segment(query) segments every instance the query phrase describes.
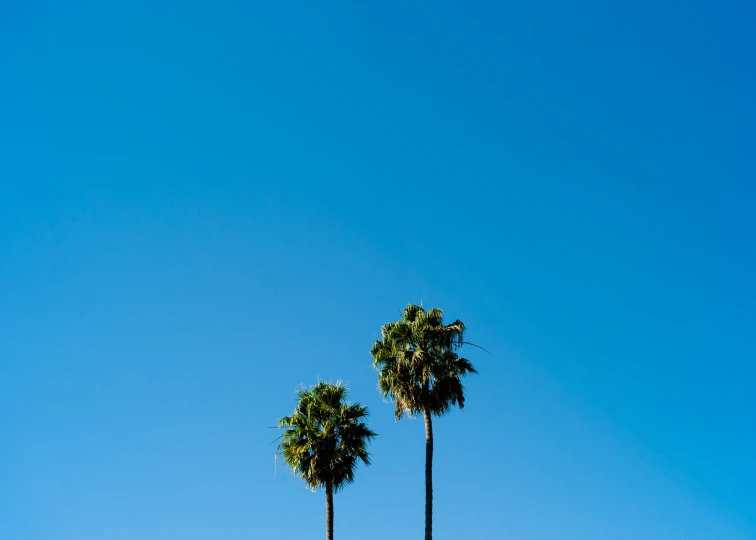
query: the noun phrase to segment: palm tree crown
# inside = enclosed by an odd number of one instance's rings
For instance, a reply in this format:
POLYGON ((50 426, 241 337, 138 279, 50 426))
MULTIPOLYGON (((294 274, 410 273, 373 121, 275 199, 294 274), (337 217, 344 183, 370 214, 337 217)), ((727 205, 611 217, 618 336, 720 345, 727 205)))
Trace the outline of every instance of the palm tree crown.
POLYGON ((379 373, 379 388, 385 397, 391 397, 396 404, 395 413, 398 420, 406 413, 410 415, 420 414, 427 411, 436 417, 448 412, 453 405, 464 407, 464 388, 460 380, 462 376, 477 372, 468 360, 458 356, 457 351, 463 343, 465 326, 459 319, 448 325, 443 324, 442 309, 432 308, 426 311, 420 306, 409 304, 404 310, 401 320, 385 324, 382 328, 382 339, 375 342, 371 351, 375 366, 379 373))
POLYGON ((370 459, 366 444, 376 435, 363 420, 368 416, 367 408, 358 404, 348 404, 346 387, 340 383, 335 384, 321 381, 308 390, 303 388, 297 391, 298 400, 294 413, 279 420, 279 427, 286 428, 279 446, 284 461, 305 483, 313 491, 319 488, 331 488, 337 491, 353 481, 358 459, 369 465, 370 459))

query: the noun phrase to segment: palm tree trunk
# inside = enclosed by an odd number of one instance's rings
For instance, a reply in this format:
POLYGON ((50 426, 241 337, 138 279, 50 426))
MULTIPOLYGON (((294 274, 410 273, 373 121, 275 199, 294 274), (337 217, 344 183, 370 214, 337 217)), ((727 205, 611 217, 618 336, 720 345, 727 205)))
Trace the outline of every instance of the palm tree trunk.
POLYGON ((333 487, 331 483, 327 481, 326 486, 326 536, 327 540, 333 540, 333 487))
POLYGON ((425 423, 426 451, 425 476, 425 493, 426 497, 425 506, 425 540, 432 540, 432 512, 433 502, 432 479, 433 442, 432 420, 430 411, 428 407, 424 407, 423 411, 423 415, 425 423))

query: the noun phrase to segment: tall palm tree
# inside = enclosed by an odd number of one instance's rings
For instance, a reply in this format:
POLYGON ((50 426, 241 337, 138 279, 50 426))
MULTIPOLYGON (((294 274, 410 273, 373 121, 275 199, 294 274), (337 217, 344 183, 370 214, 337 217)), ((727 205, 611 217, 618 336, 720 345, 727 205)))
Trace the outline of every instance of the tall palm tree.
POLYGON ((370 460, 366 445, 377 434, 370 430, 364 421, 368 415, 367 408, 356 403, 351 405, 347 400, 347 388, 341 383, 335 384, 321 381, 308 390, 304 388, 297 390, 298 401, 293 415, 279 419, 279 427, 286 428, 278 448, 285 463, 305 482, 306 486, 314 491, 323 487, 326 497, 326 540, 333 540, 333 493, 353 481, 358 459, 369 466, 370 460))
POLYGON ((391 397, 395 403, 395 417, 400 420, 405 413, 409 415, 422 414, 424 419, 426 443, 425 484, 426 491, 425 514, 425 540, 432 540, 432 505, 433 501, 432 484, 433 436, 432 417, 444 415, 456 404, 463 409, 465 398, 461 377, 476 371, 468 360, 459 356, 457 352, 464 343, 463 338, 465 327, 459 319, 448 325, 443 324, 442 310, 434 307, 426 311, 420 306, 409 304, 404 310, 401 320, 385 324, 382 328, 382 339, 376 341, 371 350, 375 368, 379 371, 379 388, 385 397, 391 397))

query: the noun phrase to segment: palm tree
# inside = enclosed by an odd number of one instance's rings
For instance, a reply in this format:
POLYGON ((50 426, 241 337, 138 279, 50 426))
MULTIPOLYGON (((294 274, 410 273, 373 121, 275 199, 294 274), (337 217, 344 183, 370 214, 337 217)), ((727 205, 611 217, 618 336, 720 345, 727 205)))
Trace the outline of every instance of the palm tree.
POLYGON ((353 481, 358 460, 370 465, 367 443, 377 435, 368 428, 364 420, 368 415, 367 408, 356 403, 351 405, 347 400, 347 388, 341 383, 334 384, 320 381, 309 390, 302 388, 297 391, 298 400, 294 413, 279 420, 279 427, 286 428, 278 448, 287 466, 305 482, 306 486, 314 491, 323 487, 326 495, 326 540, 333 540, 333 493, 353 481))
POLYGON ((442 310, 434 307, 426 311, 420 306, 409 304, 404 310, 401 320, 385 324, 382 328, 382 339, 376 341, 371 350, 375 368, 379 371, 379 388, 383 395, 394 399, 396 419, 401 419, 405 413, 409 415, 422 414, 424 419, 426 443, 425 483, 426 491, 425 514, 425 540, 432 540, 432 476, 433 442, 432 416, 444 416, 455 404, 463 409, 465 398, 461 377, 476 371, 468 360, 458 356, 457 351, 463 344, 464 324, 459 320, 447 325, 443 325, 442 310))

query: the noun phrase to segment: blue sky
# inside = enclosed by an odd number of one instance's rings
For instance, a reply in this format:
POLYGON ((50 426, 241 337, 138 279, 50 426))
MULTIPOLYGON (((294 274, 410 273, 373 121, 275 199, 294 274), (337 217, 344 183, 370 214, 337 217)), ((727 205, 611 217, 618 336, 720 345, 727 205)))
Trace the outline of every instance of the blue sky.
POLYGON ((419 538, 423 527, 423 429, 420 419, 396 421, 378 393, 368 350, 383 325, 411 301, 442 307, 449 318, 465 320, 469 339, 492 351, 465 350, 481 374, 467 381, 468 405, 435 423, 435 537, 441 539, 497 537, 523 540, 756 539, 755 323, 756 75, 755 7, 749 2, 465 2, 310 3, 306 2, 11 2, 0 6, 0 537, 15 540, 311 539, 324 536, 324 497, 307 491, 274 457, 275 420, 292 412, 297 385, 342 378, 371 413, 373 465, 334 500, 337 538, 419 538))

